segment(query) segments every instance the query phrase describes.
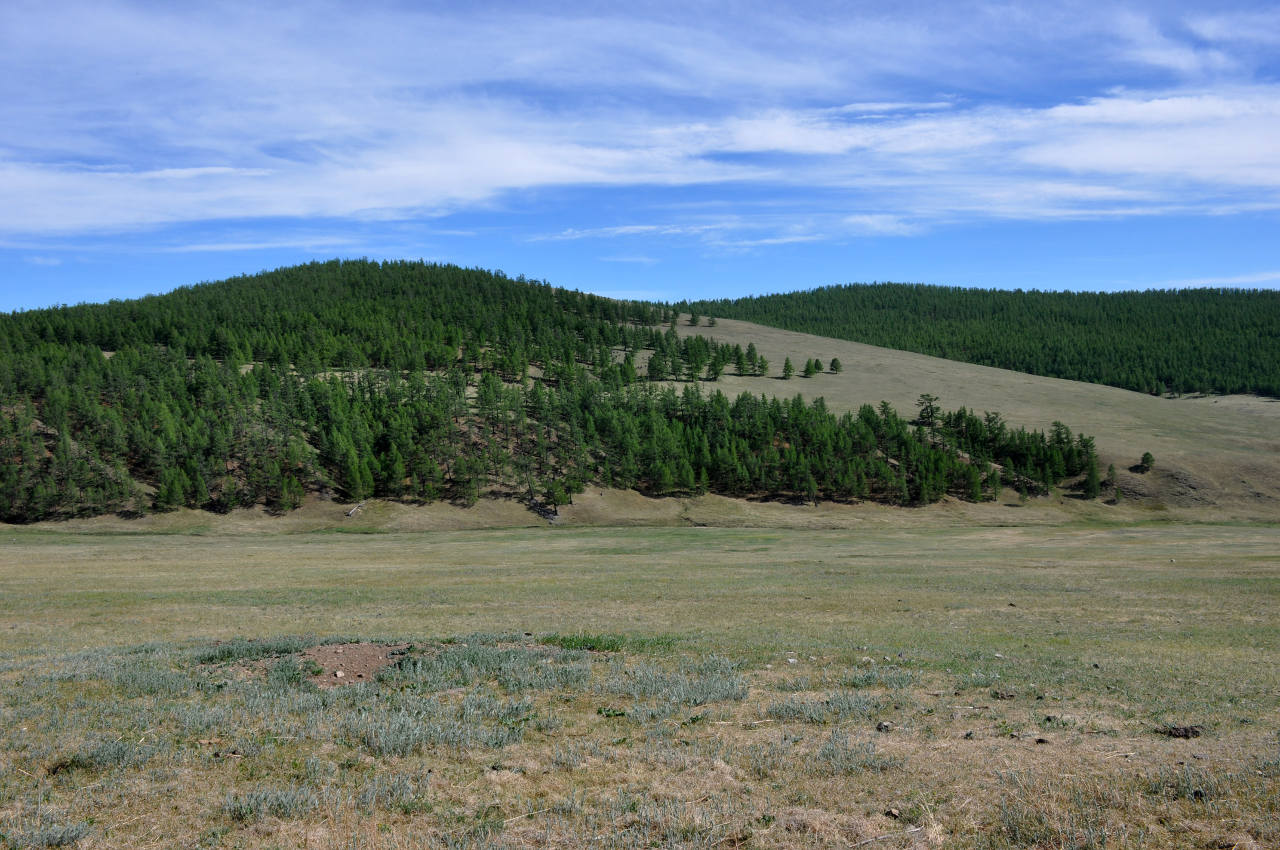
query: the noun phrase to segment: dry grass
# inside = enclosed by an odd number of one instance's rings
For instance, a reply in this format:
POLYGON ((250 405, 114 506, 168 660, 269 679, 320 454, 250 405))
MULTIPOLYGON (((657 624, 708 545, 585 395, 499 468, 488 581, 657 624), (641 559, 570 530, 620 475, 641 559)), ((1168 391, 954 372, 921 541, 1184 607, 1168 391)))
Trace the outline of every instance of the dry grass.
POLYGON ((1105 386, 1042 377, 788 331, 722 318, 715 328, 679 326, 680 333, 706 333, 723 342, 752 343, 771 361, 770 371, 778 375, 785 355, 800 363, 811 357, 842 359, 843 373, 764 382, 725 375, 716 386, 732 396, 744 391, 788 396, 799 392, 809 399, 822 396, 836 412, 886 400, 905 413, 914 411, 920 393, 938 394, 943 407, 998 411, 1012 424, 1043 430, 1055 419, 1096 438, 1103 469, 1112 462, 1120 473, 1122 487, 1146 496, 1147 506, 1161 506, 1184 518, 1280 521, 1280 402, 1248 396, 1165 399, 1105 386), (1146 476, 1127 473, 1145 451, 1152 452, 1157 462, 1154 472, 1146 476))
POLYGON ((890 527, 869 523, 857 531, 671 528, 496 530, 420 534, 216 536, 0 533, 0 834, 15 847, 75 842, 81 847, 840 846, 875 838, 872 847, 1268 847, 1280 843, 1280 530, 1266 527, 1180 526, 980 528, 890 527), (400 665, 370 684, 318 690, 308 678, 306 648, 322 641, 361 639, 413 643, 400 665), (1158 733, 1166 724, 1203 726, 1202 737, 1180 740, 1158 733), (215 640, 309 633, 322 636, 215 644, 215 640))

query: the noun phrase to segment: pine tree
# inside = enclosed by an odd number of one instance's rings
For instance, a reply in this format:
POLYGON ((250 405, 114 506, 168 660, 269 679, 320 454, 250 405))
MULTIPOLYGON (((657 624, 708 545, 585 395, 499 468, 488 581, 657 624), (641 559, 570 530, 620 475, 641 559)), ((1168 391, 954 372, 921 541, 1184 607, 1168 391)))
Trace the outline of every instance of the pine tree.
POLYGON ((280 509, 285 511, 294 510, 302 504, 305 493, 303 487, 292 474, 285 474, 282 479, 280 487, 280 496, 278 503, 280 509))
POLYGON ((385 481, 383 487, 385 493, 393 497, 398 497, 404 494, 407 473, 405 461, 397 447, 393 444, 390 448, 384 463, 384 477, 385 481))
POLYGON ((987 472, 986 480, 988 489, 990 489, 993 500, 999 502, 1002 492, 1002 483, 1000 469, 989 465, 987 472))
POLYGON ((364 469, 353 446, 348 445, 342 460, 343 464, 338 484, 346 491, 347 498, 352 501, 359 501, 368 497, 370 488, 366 488, 363 474, 364 469))
POLYGON ((553 513, 558 516, 559 514, 558 508, 561 504, 565 504, 567 499, 564 487, 561 482, 557 480, 549 483, 546 489, 544 497, 547 503, 551 505, 553 513))
POLYGON ((939 412, 938 401, 938 397, 928 393, 920 394, 917 404, 918 408, 917 422, 926 427, 933 427, 936 421, 939 412))
POLYGON ((661 381, 666 380, 669 376, 669 369, 667 357, 661 350, 657 350, 651 357, 648 363, 647 370, 647 376, 650 381, 661 381))
POLYGON ((153 507, 159 511, 168 511, 183 505, 186 499, 186 491, 189 486, 189 482, 181 469, 171 468, 162 472, 161 483, 154 498, 153 507))
POLYGON ((782 373, 782 377, 789 380, 794 375, 795 369, 788 355, 785 359, 782 373))
POLYGON ((656 469, 653 484, 653 489, 656 494, 664 494, 670 492, 674 486, 674 477, 671 468, 664 462, 660 462, 656 469))
POLYGON ((1100 484, 1096 458, 1092 457, 1089 458, 1083 492, 1084 498, 1091 500, 1098 498, 1100 491, 1100 484))

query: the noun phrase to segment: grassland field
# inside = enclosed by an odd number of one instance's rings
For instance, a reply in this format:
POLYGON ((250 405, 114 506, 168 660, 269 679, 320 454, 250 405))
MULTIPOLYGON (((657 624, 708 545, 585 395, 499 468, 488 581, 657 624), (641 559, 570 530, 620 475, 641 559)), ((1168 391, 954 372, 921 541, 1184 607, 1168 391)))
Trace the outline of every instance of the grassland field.
POLYGON ((1019 527, 868 527, 860 529, 552 528, 368 534, 118 534, 9 529, 0 532, 0 830, 13 847, 75 842, 82 847, 845 846, 866 840, 889 847, 1271 847, 1280 840, 1280 529, 1268 525, 1078 524, 1019 527), (313 646, 361 641, 413 646, 375 678, 340 687, 302 653, 313 646))

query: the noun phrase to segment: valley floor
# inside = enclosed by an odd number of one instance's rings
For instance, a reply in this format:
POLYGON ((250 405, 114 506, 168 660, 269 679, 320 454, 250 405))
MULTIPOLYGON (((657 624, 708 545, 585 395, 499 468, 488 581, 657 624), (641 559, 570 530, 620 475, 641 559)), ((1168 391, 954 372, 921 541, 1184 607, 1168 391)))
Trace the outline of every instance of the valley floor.
MULTIPOLYGON (((974 527, 963 506, 916 512, 863 510, 841 528, 692 527, 701 512, 731 508, 687 503, 669 526, 531 528, 350 533, 304 529, 301 511, 291 533, 261 534, 261 516, 201 531, 184 514, 158 516, 142 534, 109 523, 0 529, 0 845, 37 846, 78 839, 80 847, 739 846, 1014 847, 1266 847, 1280 845, 1280 534, 1275 525, 1109 521, 1072 506, 1006 507, 1008 516, 1039 516, 1027 525, 974 527), (341 648, 364 660, 340 680, 341 648)), ((373 506, 366 526, 392 527, 397 506, 373 506)))

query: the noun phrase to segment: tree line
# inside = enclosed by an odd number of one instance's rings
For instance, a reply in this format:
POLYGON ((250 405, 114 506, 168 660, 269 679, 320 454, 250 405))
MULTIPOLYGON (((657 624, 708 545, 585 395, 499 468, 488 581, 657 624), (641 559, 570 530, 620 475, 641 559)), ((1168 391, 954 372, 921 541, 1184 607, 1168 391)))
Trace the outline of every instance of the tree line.
POLYGON ((776 327, 1052 377, 1106 384, 1147 393, 1249 393, 1280 397, 1280 291, 1234 289, 1191 289, 1109 293, 986 290, 897 283, 833 285, 803 292, 677 304, 679 311, 747 320, 776 327))

